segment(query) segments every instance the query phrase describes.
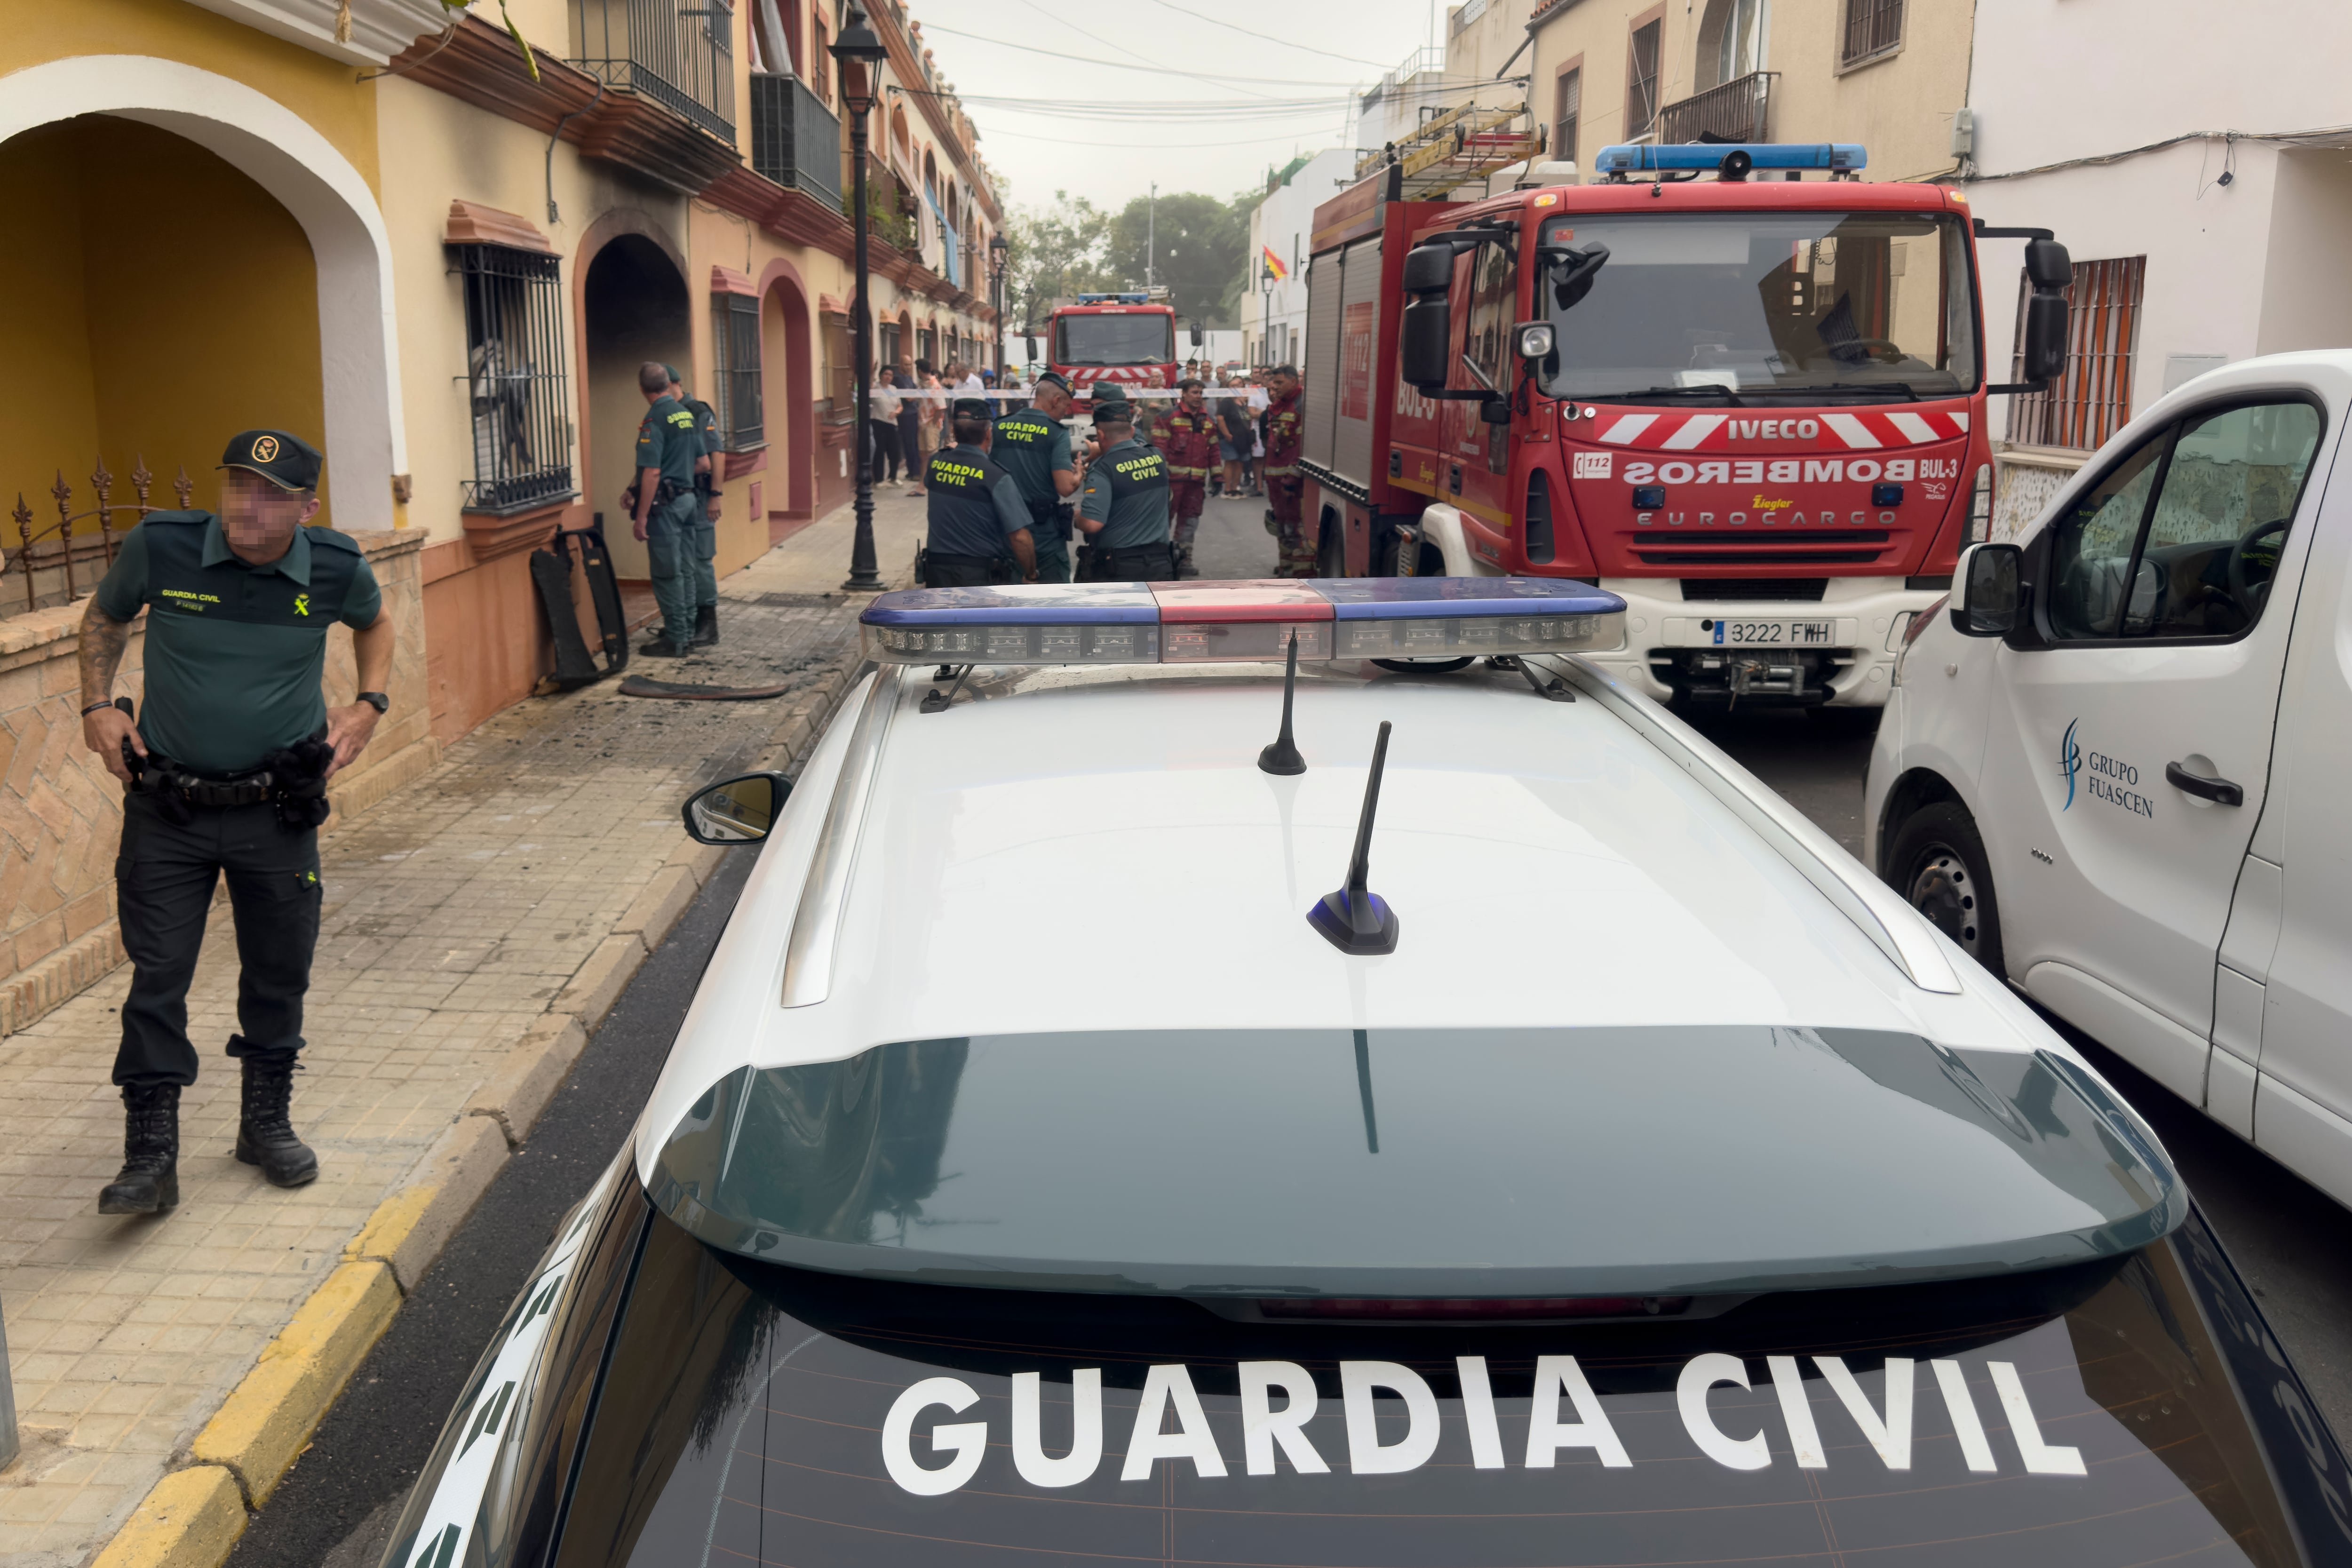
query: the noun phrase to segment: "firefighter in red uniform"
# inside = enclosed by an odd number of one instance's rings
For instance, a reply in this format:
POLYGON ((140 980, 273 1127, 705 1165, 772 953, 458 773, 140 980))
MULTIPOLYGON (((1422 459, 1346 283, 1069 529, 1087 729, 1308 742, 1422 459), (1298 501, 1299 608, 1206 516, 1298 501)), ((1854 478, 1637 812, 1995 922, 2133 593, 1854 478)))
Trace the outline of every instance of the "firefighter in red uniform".
POLYGON ((1192 556, 1205 498, 1205 486, 1211 469, 1217 465, 1217 426, 1214 415, 1206 405, 1201 380, 1187 378, 1180 384, 1180 400, 1170 413, 1160 419, 1154 441, 1167 460, 1171 481, 1171 507, 1175 563, 1179 578, 1196 576, 1192 556))
POLYGON ((1298 468, 1301 452, 1300 382, 1295 367, 1285 365, 1269 374, 1266 383, 1271 401, 1265 417, 1265 457, 1262 469, 1269 507, 1266 521, 1279 545, 1275 575, 1305 578, 1316 575, 1316 541, 1307 536, 1300 511, 1302 480, 1298 468))

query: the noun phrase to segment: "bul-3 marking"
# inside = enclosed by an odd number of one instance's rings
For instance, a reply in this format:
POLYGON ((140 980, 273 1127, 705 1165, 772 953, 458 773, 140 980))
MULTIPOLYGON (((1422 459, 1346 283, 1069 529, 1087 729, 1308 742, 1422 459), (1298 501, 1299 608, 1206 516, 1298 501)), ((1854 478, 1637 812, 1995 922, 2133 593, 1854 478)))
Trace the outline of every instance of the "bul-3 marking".
MULTIPOLYGON (((1121 1482, 1151 1482, 1160 1461, 1187 1462, 1200 1479, 1229 1480, 1234 1457, 1251 1477, 1279 1474, 1276 1455, 1308 1487, 1341 1461, 1353 1475, 1409 1473, 1433 1462, 1445 1468, 1555 1469, 1563 1452, 1597 1458, 1604 1470, 1688 1462, 1682 1447, 1633 1455, 1572 1354, 1538 1356, 1525 1414, 1501 1407, 1484 1356, 1456 1357, 1459 1426, 1443 1415, 1436 1392, 1418 1370, 1388 1361, 1340 1361, 1341 1432, 1308 1430, 1324 1404, 1312 1373, 1294 1362, 1241 1362, 1232 1367, 1239 1410, 1213 1421, 1186 1364, 1150 1365, 1120 1449, 1108 1449, 1101 1368, 1070 1369, 1068 1400, 1045 1401, 1040 1371, 1011 1374, 1008 1426, 992 1430, 978 1390, 958 1376, 927 1376, 898 1393, 878 1424, 883 1468, 899 1489, 920 1497, 956 1492, 991 1464, 990 1488, 1064 1489, 1089 1480, 1114 1451, 1121 1482), (1402 1435, 1379 1425, 1374 1406, 1383 1398, 1406 1416, 1402 1435), (1056 1427, 1047 1452, 1047 1409, 1056 1427)), ((1731 1470, 1764 1470, 1784 1457, 1804 1470, 1879 1463, 1889 1472, 1914 1468, 1915 1414, 1937 1400, 1956 1442, 1931 1444, 1920 1468, 1957 1482, 1958 1471, 2081 1478, 2088 1472, 2077 1448, 2047 1441, 2014 1363, 1885 1358, 1883 1394, 1875 1401, 1840 1355, 1801 1357, 1835 1395, 1860 1443, 1811 1400, 1799 1356, 1748 1357, 1715 1352, 1691 1357, 1676 1377, 1676 1405, 1685 1437, 1703 1456, 1731 1470), (1768 1387, 1778 1396, 1779 1422, 1748 1408, 1710 1407, 1712 1391, 1726 1386, 1746 1392, 1768 1387), (2008 1451, 1997 1456, 1972 1382, 1983 1388, 2008 1451)))
POLYGON ((2137 790, 2139 776, 2137 767, 2097 750, 2087 750, 2076 740, 2080 719, 2070 721, 2060 742, 2057 762, 2059 773, 2066 786, 2066 797, 2061 812, 2070 811, 2078 795, 2098 800, 2152 821, 2152 801, 2137 790))

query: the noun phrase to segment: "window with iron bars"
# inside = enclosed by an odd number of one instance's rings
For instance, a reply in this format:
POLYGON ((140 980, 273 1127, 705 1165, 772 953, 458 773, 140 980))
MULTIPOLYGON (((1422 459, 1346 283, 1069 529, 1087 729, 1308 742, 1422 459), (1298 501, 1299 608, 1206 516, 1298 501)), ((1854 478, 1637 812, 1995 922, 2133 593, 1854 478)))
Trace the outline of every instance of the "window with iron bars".
POLYGON ((730 292, 712 294, 714 343, 717 372, 713 403, 723 449, 731 452, 751 450, 764 446, 760 300, 756 297, 730 292))
MULTIPOLYGON (((2070 304, 2065 372, 2042 393, 2011 396, 2008 416, 2008 439, 2019 444, 2090 450, 2100 447, 2132 417, 2131 380, 2146 270, 2145 256, 2073 263, 2073 280, 2065 293, 2070 304)), ((2031 286, 2021 274, 2011 380, 2022 380, 2022 333, 2031 286)))
POLYGON ((1841 64, 1853 65, 1897 49, 1902 42, 1905 0, 1847 0, 1841 64))
POLYGON ((1652 21, 1633 33, 1631 40, 1625 133, 1630 137, 1643 135, 1653 129, 1658 114, 1662 21, 1652 21))
POLYGON ((1580 68, 1564 72, 1558 79, 1556 88, 1557 106, 1552 149, 1549 156, 1554 161, 1573 162, 1577 159, 1578 129, 1580 111, 1580 68))
POLYGON ((504 514, 550 503, 574 495, 559 258, 551 255, 490 245, 450 247, 463 291, 467 343, 467 384, 474 458, 474 478, 465 484, 464 510, 504 514))

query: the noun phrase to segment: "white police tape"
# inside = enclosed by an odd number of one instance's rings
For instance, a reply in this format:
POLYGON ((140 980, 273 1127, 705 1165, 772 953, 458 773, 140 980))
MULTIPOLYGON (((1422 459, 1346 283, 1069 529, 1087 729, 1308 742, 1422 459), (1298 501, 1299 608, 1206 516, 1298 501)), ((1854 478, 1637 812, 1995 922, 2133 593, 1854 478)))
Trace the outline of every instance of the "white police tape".
MULTIPOLYGON (((1420 1373, 1396 1363, 1342 1361, 1339 1365, 1349 1468, 1354 1474, 1399 1474, 1420 1468, 1436 1455, 1444 1428, 1436 1394, 1420 1373), (1374 1400, 1382 1394, 1402 1405, 1406 1430, 1396 1441, 1381 1443, 1374 1400)), ((950 1462, 926 1467, 915 1458, 916 1424, 934 1407, 959 1415, 981 1402, 979 1392, 961 1378, 935 1375, 914 1384, 895 1398, 879 1432, 884 1468, 899 1488, 919 1497, 950 1494, 972 1480, 992 1449, 986 1419, 936 1423, 929 1429, 928 1449, 950 1462)), ((1305 1367, 1290 1362, 1244 1362, 1235 1365, 1244 1468, 1253 1477, 1276 1474, 1276 1450, 1300 1474, 1328 1474, 1332 1468, 1305 1430, 1319 1407, 1315 1378, 1305 1367)), ((1119 1468, 1122 1481, 1149 1480, 1159 1459, 1188 1460, 1201 1479, 1225 1479, 1228 1464, 1187 1365, 1164 1363, 1148 1368, 1119 1468)), ((1091 1479, 1105 1454, 1100 1368, 1077 1368, 1071 1373, 1071 1426, 1067 1451, 1047 1456, 1041 1433, 1042 1373, 1018 1373, 1010 1377, 1010 1454, 1016 1475, 1032 1486, 1055 1489, 1091 1479)), ((1552 1468, 1561 1449, 1589 1449, 1606 1469, 1635 1465, 1573 1355, 1547 1355, 1537 1360, 1520 1468, 1552 1468), (1563 1395, 1574 1418, 1562 1420, 1563 1395)), ((1884 1409, 1877 1407, 1840 1356, 1814 1356, 1814 1367, 1888 1471, 1910 1470, 1918 1363, 1908 1358, 1885 1358, 1884 1409)), ((1752 1389, 1746 1362, 1737 1356, 1708 1352, 1687 1361, 1676 1380, 1676 1405, 1685 1430, 1699 1452, 1729 1469, 1759 1470, 1774 1464, 1774 1447, 1765 1430, 1733 1437, 1718 1426, 1707 1398, 1718 1384, 1752 1389)), ((2078 1448, 2047 1443, 2013 1362, 1982 1363, 2026 1474, 2081 1478, 2088 1473, 2078 1448)), ((1461 1416, 1475 1469, 1505 1469, 1508 1462, 1485 1357, 1456 1357, 1461 1416)), ((1763 1358, 1797 1468, 1823 1470, 1830 1463, 1797 1356, 1763 1358)), ((1988 1475, 2000 1469, 1960 1362, 1937 1358, 1928 1363, 1967 1470, 1988 1475)))
MULTIPOLYGON (((922 389, 876 386, 870 390, 877 395, 886 394, 905 400, 944 402, 966 398, 982 398, 992 401, 1029 401, 1036 395, 1034 388, 994 389, 973 392, 944 388, 922 389)), ((1140 386, 1119 383, 1103 383, 1098 384, 1118 386, 1128 398, 1172 399, 1182 395, 1180 388, 1140 386)), ((1246 387, 1223 388, 1202 386, 1200 390, 1205 398, 1246 396, 1264 389, 1246 387)))

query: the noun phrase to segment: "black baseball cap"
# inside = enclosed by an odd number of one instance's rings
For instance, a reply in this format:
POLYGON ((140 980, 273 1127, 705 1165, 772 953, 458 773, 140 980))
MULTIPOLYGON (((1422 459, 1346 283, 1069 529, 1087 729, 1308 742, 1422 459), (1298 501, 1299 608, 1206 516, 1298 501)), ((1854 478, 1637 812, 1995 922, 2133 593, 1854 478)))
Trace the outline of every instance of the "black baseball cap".
POLYGON ((239 468, 257 474, 285 491, 315 490, 324 458, 319 451, 297 437, 282 430, 258 429, 240 432, 229 441, 219 467, 239 468))
POLYGON ((952 418, 987 418, 991 416, 990 405, 986 399, 972 397, 962 397, 952 400, 950 406, 952 418))

